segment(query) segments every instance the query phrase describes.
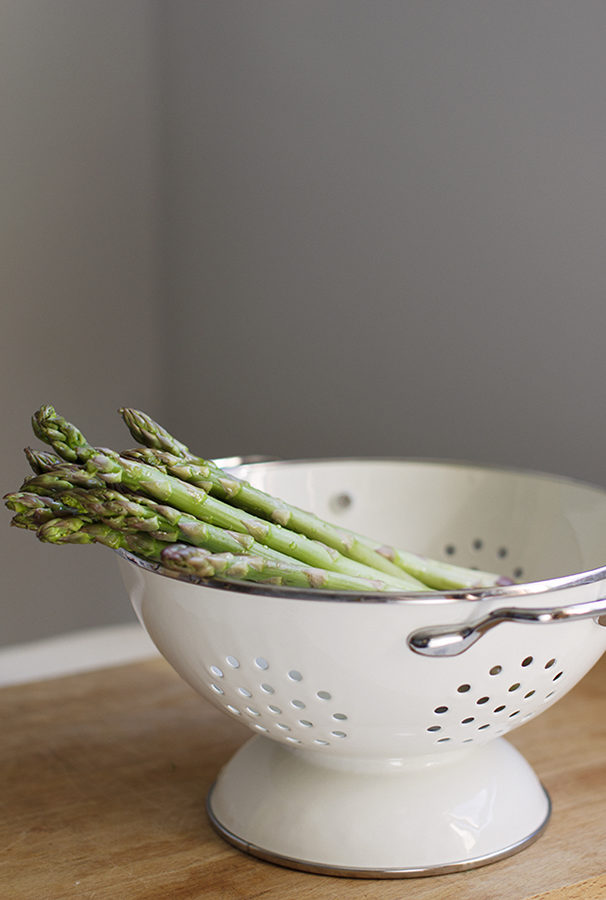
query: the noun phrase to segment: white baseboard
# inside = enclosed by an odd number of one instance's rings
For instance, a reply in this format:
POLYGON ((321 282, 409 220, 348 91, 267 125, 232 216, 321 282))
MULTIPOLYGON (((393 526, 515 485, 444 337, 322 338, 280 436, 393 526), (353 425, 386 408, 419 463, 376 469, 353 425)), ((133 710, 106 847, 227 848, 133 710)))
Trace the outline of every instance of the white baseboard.
POLYGON ((62 676, 75 673, 129 663, 156 656, 158 652, 139 623, 130 624, 85 630, 29 643, 0 648, 0 686, 5 686, 62 676))

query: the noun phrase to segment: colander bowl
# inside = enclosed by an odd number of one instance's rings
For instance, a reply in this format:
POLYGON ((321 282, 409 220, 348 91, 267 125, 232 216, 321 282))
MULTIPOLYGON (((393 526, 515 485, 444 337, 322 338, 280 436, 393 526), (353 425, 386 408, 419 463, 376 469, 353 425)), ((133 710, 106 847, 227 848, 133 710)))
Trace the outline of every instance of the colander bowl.
POLYGON ((241 463, 231 470, 256 486, 346 527, 410 550, 511 576, 514 585, 465 591, 357 595, 226 582, 221 584, 179 576, 122 552, 119 564, 137 616, 164 657, 197 692, 256 733, 224 766, 210 792, 206 805, 213 825, 232 844, 263 859, 314 872, 361 877, 403 877, 451 872, 495 861, 524 848, 541 834, 550 816, 550 800, 530 765, 502 736, 543 712, 574 686, 606 650, 606 490, 566 478, 455 462, 365 459, 241 463))

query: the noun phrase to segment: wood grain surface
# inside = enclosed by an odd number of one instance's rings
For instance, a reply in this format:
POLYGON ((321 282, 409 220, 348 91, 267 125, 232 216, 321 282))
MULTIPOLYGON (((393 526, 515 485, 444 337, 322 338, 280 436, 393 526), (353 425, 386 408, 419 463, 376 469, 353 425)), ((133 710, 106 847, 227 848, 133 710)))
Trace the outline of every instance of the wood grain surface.
POLYGON ((198 898, 213 900, 303 900, 341 898, 400 900, 407 897, 458 900, 593 900, 606 897, 606 655, 574 690, 537 719, 518 729, 509 738, 530 761, 551 795, 554 808, 551 823, 539 841, 511 858, 470 872, 410 880, 354 880, 301 873, 251 858, 229 846, 212 831, 204 810, 205 795, 221 767, 251 732, 197 696, 162 659, 0 690, 0 771, 2 788, 0 834, 0 897, 4 900, 58 900, 76 898, 104 900, 174 900, 198 898))

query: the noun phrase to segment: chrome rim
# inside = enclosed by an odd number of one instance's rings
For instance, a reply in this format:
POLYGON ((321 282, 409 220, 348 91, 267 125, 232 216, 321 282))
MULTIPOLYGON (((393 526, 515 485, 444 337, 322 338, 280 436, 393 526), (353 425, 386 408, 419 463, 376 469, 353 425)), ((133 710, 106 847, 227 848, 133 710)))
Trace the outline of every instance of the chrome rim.
POLYGON ((277 854, 265 848, 260 847, 236 835, 222 825, 212 811, 212 796, 215 785, 213 783, 207 796, 206 809, 211 825, 218 835, 239 850, 257 858, 285 867, 322 875, 355 878, 366 878, 385 879, 426 877, 453 873, 481 867, 514 855, 529 846, 541 836, 549 823, 552 809, 551 798, 545 787, 541 784, 547 803, 547 809, 545 817, 538 827, 522 839, 493 853, 456 862, 424 867, 386 868, 341 867, 277 854))

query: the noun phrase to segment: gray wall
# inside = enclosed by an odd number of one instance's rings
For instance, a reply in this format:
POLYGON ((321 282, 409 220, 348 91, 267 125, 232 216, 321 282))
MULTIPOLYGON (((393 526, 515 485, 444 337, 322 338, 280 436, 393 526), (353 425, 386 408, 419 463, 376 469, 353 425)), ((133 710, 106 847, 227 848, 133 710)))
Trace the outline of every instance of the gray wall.
POLYGON ((173 3, 167 40, 170 137, 167 180, 171 296, 179 306, 174 317, 171 366, 178 392, 173 416, 201 446, 219 452, 240 450, 297 455, 395 454, 458 457, 536 467, 606 481, 606 426, 602 417, 606 320, 606 4, 599 2, 366 2, 266 1, 259 3, 173 3))
MULTIPOLYGON (((3 1, 0 58, 3 112, 3 230, 3 408, 10 423, 0 450, 6 486, 23 472, 17 449, 29 440, 26 418, 39 403, 51 400, 102 444, 124 441, 114 410, 122 403, 144 406, 206 455, 260 452, 283 456, 400 455, 462 458, 544 469, 606 483, 603 338, 606 328, 606 58, 606 4, 586 0, 519 3, 331 0, 128 3, 3 1)), ((34 546, 29 536, 11 531, 4 539, 2 637, 7 641, 131 616, 103 552, 34 546)))
MULTIPOLYGON (((157 271, 158 110, 156 96, 155 23, 149 3, 115 0, 1 0, 0 5, 0 285, 0 393, 3 424, 0 446, 1 493, 18 487, 28 469, 20 448, 36 442, 28 422, 33 411, 43 403, 53 403, 62 413, 80 424, 94 442, 109 445, 124 440, 115 409, 126 403, 153 409, 162 395, 162 376, 157 359, 162 314, 159 302, 157 271)), ((129 620, 131 614, 111 555, 96 548, 55 548, 40 544, 22 530, 8 528, 9 515, 5 513, 0 548, 0 642, 11 643, 97 624, 129 620)))

